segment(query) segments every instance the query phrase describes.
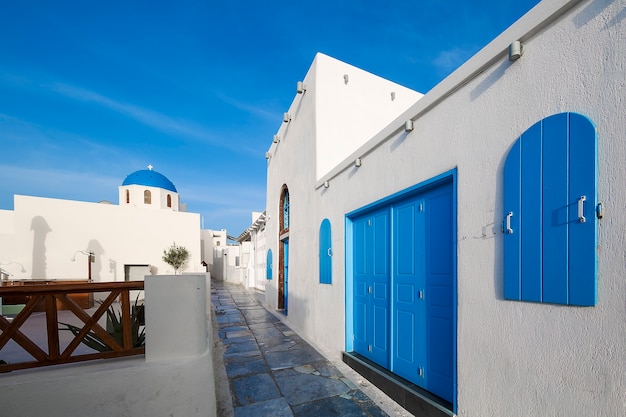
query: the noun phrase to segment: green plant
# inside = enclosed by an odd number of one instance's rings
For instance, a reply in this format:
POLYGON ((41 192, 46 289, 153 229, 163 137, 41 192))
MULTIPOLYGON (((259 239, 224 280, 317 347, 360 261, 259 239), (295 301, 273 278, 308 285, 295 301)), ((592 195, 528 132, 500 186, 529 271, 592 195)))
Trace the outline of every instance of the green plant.
POLYGON ((181 246, 177 246, 174 242, 168 249, 163 251, 162 260, 174 268, 175 275, 178 271, 185 263, 189 257, 189 251, 185 247, 181 246))
MULTIPOLYGON (((145 345, 145 328, 142 329, 144 313, 144 305, 138 305, 138 296, 131 310, 131 326, 132 348, 140 347, 145 345)), ((115 340, 121 346, 123 346, 123 336, 122 313, 116 311, 113 306, 109 306, 107 310, 106 330, 115 340)), ((112 349, 91 329, 83 338, 82 343, 91 348, 100 352, 111 351, 112 349)), ((59 322, 60 325, 67 326, 64 328, 59 328, 59 330, 64 330, 71 331, 76 337, 82 328, 71 324, 59 322)))

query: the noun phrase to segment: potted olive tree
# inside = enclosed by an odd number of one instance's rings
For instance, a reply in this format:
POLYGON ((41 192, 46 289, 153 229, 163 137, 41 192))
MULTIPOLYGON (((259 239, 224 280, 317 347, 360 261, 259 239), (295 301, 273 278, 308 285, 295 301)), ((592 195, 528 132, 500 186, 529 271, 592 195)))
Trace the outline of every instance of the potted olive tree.
POLYGON ((175 242, 168 249, 164 250, 162 258, 164 262, 165 262, 174 268, 174 274, 176 275, 180 269, 184 266, 189 257, 189 251, 185 247, 176 245, 175 242))

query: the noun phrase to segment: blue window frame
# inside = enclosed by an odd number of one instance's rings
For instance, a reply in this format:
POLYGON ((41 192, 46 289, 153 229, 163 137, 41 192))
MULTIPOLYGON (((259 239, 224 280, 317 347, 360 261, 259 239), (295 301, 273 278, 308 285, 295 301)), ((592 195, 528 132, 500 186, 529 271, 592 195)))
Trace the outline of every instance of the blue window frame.
POLYGON ((289 193, 288 189, 285 188, 285 189, 282 201, 282 212, 283 216, 282 223, 282 229, 285 230, 289 228, 290 218, 290 208, 289 193))
POLYGON ((266 279, 271 281, 272 277, 272 272, 273 268, 272 263, 272 250, 268 249, 266 256, 266 279))
POLYGON ((332 247, 331 224, 328 219, 325 219, 321 222, 319 236, 319 282, 323 284, 332 284, 332 247))
POLYGON ((513 300, 587 306, 597 305, 597 221, 595 213, 597 202, 597 139, 595 127, 589 119, 582 115, 574 113, 560 113, 539 121, 520 136, 509 152, 504 167, 504 298, 513 300))

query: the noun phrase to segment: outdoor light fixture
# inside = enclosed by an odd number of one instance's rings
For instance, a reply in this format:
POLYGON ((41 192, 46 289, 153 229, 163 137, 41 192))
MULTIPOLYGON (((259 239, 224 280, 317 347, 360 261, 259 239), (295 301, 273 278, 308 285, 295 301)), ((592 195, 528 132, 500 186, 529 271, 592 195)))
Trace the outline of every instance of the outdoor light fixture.
POLYGON ((511 61, 515 61, 521 57, 523 53, 523 46, 520 41, 513 41, 509 46, 508 52, 509 54, 509 60, 511 61))
POLYGON ((348 84, 349 80, 349 78, 348 74, 344 74, 343 79, 344 77, 344 83, 347 84, 348 84))
POLYGON ((324 183, 324 187, 327 188, 329 188, 329 182, 327 179, 324 183))
POLYGON ((302 94, 306 91, 306 87, 302 81, 298 81, 297 84, 297 94, 302 94))
POLYGON ((274 135, 273 138, 273 143, 279 143, 280 141, 280 136, 278 135, 274 135))
POLYGON ((73 262, 76 260, 75 257, 76 254, 80 253, 88 256, 87 260, 88 262, 88 278, 90 282, 92 279, 92 270, 91 263, 95 263, 95 255, 93 251, 85 250, 86 251, 80 250, 77 251, 76 250, 73 256, 72 255, 71 261, 73 262))
POLYGON ((290 122, 292 118, 290 114, 286 112, 285 112, 283 116, 283 122, 286 123, 290 122))
POLYGON ((361 167, 362 163, 362 162, 361 158, 357 158, 355 161, 355 166, 357 167, 361 167))
POLYGON ((267 152, 265 153, 265 157, 268 161, 271 157, 271 156, 270 152, 267 152))
POLYGON ((414 123, 413 120, 407 120, 405 123, 405 130, 406 132, 410 132, 413 131, 414 127, 414 123))

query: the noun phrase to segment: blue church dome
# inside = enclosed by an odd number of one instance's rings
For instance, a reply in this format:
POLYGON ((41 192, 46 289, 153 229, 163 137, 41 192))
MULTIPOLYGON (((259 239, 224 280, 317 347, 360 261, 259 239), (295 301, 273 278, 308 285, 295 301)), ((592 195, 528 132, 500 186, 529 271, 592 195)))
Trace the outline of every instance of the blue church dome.
POLYGON ((155 187, 165 189, 173 192, 177 192, 176 188, 172 182, 165 176, 151 169, 147 169, 145 170, 139 170, 128 175, 122 184, 122 186, 131 185, 137 185, 155 187))

